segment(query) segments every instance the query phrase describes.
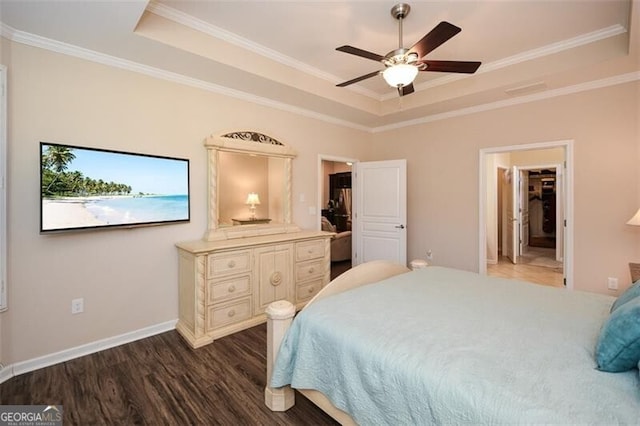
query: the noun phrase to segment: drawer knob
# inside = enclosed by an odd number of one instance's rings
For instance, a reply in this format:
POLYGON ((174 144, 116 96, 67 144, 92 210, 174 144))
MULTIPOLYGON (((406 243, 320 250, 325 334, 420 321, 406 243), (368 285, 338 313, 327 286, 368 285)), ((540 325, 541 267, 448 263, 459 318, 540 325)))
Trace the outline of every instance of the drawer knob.
POLYGON ((270 281, 271 285, 276 286, 280 285, 282 281, 282 275, 281 273, 276 271, 270 276, 270 281))
POLYGON ((236 289, 234 285, 230 285, 228 288, 228 292, 231 293, 233 293, 236 289))
POLYGON ((309 275, 310 274, 314 273, 315 270, 314 267, 310 267, 308 271, 309 275))
POLYGON ((312 254, 313 253, 313 249, 308 249, 308 254, 312 254))
POLYGON ((308 290, 309 295, 310 294, 314 292, 314 288, 312 287, 311 286, 308 290))
POLYGON ((228 312, 228 317, 234 317, 236 313, 235 310, 234 311, 233 309, 228 312))
POLYGON ((230 268, 234 268, 236 266, 236 262, 234 260, 230 260, 228 263, 228 267, 230 268))

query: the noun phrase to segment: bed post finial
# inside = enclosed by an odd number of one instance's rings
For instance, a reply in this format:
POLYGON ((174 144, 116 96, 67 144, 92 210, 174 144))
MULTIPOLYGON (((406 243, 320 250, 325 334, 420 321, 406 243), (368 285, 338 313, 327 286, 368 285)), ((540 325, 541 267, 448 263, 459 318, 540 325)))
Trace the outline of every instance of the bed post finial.
POLYGON ((295 401, 295 395, 293 389, 289 386, 278 388, 273 388, 269 386, 271 379, 274 364, 279 348, 295 314, 295 306, 286 300, 281 300, 272 303, 268 306, 265 312, 267 316, 267 379, 265 391, 265 403, 270 410, 275 411, 286 411, 294 405, 295 401))

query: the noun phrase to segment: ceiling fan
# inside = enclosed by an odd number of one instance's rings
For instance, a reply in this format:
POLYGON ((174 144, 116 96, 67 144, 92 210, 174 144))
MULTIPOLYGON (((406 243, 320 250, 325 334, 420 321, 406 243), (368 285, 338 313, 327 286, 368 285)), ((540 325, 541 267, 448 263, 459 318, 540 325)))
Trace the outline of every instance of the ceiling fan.
POLYGON ((399 21, 399 48, 391 51, 384 56, 347 45, 336 48, 336 50, 380 62, 384 65, 385 69, 369 73, 336 85, 341 88, 375 76, 381 73, 388 84, 397 89, 400 96, 408 95, 414 92, 413 82, 419 71, 428 71, 462 73, 474 74, 482 63, 475 61, 446 61, 421 59, 426 55, 460 32, 461 28, 443 20, 420 40, 408 49, 403 47, 402 32, 402 20, 407 17, 410 11, 410 5, 403 3, 392 6, 391 15, 399 21))

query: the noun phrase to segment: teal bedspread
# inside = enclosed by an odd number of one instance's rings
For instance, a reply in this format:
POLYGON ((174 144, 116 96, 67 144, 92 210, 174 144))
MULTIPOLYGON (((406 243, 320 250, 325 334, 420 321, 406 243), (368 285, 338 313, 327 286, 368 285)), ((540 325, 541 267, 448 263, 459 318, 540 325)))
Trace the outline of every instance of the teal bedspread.
POLYGON ((311 305, 296 317, 279 351, 271 383, 275 388, 289 384, 298 389, 315 389, 326 395, 335 406, 347 412, 361 425, 499 424, 640 424, 640 383, 637 370, 623 373, 604 373, 595 369, 594 350, 598 334, 613 301, 612 297, 481 276, 473 273, 437 267, 429 267, 329 297, 311 305))

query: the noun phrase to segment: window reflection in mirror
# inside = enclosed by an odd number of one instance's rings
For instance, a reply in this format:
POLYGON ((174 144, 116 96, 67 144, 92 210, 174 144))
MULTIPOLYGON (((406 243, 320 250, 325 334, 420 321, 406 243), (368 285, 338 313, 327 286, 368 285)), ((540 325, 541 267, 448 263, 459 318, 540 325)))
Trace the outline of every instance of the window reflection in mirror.
POLYGON ((220 151, 218 159, 218 227, 232 226, 240 221, 247 221, 251 216, 250 206, 246 204, 249 193, 257 193, 261 204, 255 206, 255 219, 270 219, 271 224, 284 223, 285 165, 285 159, 276 157, 220 151))

